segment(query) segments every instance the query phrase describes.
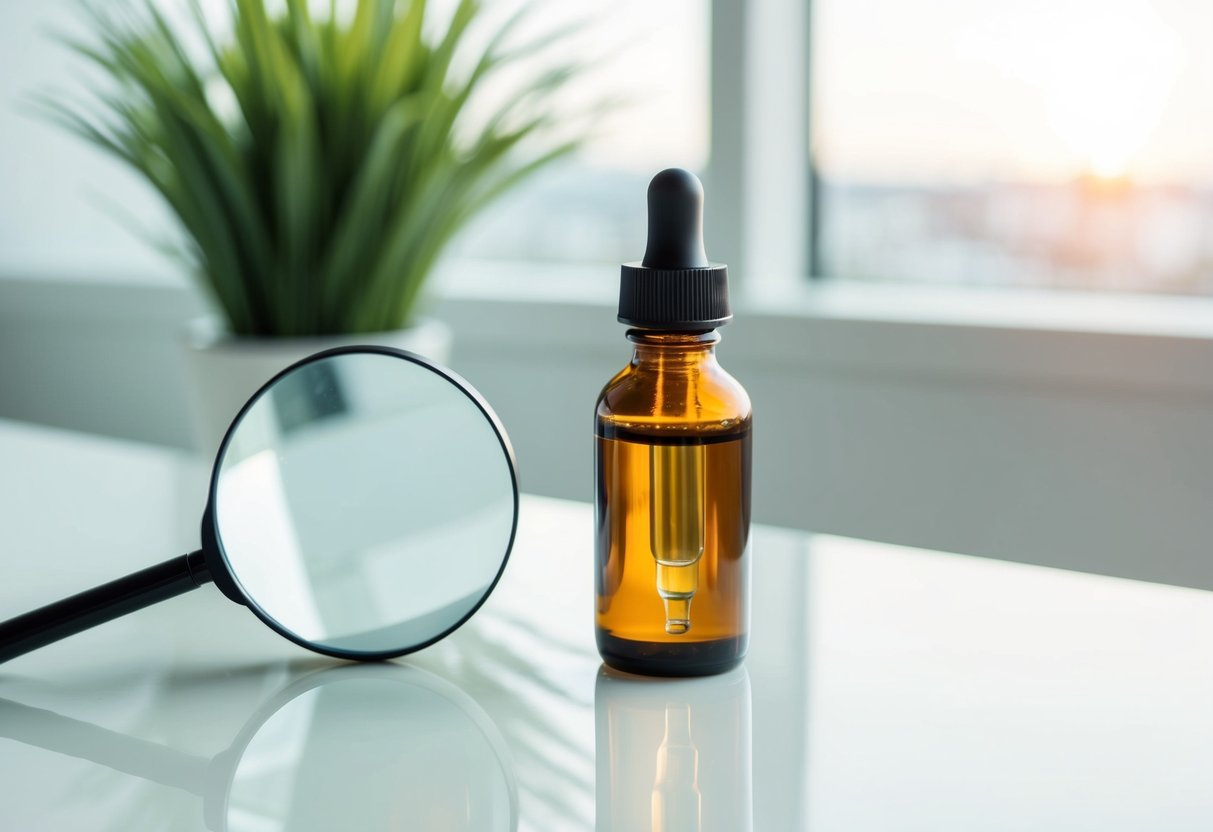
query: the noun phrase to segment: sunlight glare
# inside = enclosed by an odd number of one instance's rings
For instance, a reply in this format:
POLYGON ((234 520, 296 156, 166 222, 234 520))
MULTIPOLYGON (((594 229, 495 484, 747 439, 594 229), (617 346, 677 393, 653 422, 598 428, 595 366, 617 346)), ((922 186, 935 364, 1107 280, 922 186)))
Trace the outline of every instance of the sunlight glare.
POLYGON ((1015 26, 1004 32, 1001 53, 991 57, 1004 71, 1042 92, 1051 130, 1072 157, 1075 173, 1110 178, 1128 176, 1135 156, 1158 125, 1169 96, 1178 79, 1184 57, 1178 34, 1143 0, 1073 0, 1042 5, 1032 15, 1017 9, 1015 26))

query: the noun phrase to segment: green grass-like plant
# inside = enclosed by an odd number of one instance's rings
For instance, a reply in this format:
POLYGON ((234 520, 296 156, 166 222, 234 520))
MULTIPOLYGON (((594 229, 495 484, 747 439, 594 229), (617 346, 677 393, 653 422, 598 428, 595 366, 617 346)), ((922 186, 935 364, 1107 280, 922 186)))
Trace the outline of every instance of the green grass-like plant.
POLYGON ((422 287, 447 243, 480 209, 528 175, 576 147, 577 140, 556 142, 544 99, 579 72, 574 64, 530 70, 508 101, 485 114, 468 133, 467 105, 486 82, 567 33, 555 31, 533 43, 510 45, 520 14, 492 30, 487 46, 467 60, 469 33, 483 16, 478 0, 459 0, 443 32, 428 37, 425 0, 358 0, 347 16, 333 6, 322 16, 314 15, 306 0, 289 0, 274 14, 263 0, 230 0, 230 32, 219 33, 193 0, 189 26, 176 27, 151 3, 117 14, 86 5, 97 30, 95 40, 68 40, 69 47, 105 71, 106 89, 94 89, 91 106, 44 100, 58 121, 135 169, 165 199, 183 228, 187 262, 213 296, 234 334, 245 336, 307 336, 385 331, 409 324, 422 287))

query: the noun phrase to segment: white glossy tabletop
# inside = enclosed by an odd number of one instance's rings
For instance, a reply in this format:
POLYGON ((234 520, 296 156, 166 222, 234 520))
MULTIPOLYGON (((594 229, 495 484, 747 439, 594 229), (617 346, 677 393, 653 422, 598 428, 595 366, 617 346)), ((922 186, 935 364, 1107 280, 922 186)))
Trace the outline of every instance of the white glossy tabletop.
MULTIPOLYGON (((283 640, 209 586, 0 666, 0 830, 282 829, 785 830, 1207 830, 1213 827, 1213 597, 1210 593, 766 528, 755 529, 752 647, 744 669, 722 677, 675 682, 603 677, 591 633, 592 513, 588 505, 528 497, 510 566, 488 605, 450 638, 405 660, 361 667, 317 657, 283 640)), ((162 450, 0 422, 0 615, 6 617, 196 547, 206 468, 162 450)))

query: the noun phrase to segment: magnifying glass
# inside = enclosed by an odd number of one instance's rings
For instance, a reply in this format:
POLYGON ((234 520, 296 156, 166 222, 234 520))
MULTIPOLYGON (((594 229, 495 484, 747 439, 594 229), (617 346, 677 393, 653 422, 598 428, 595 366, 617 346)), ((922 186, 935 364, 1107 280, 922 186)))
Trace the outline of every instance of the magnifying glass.
POLYGON ((214 464, 201 530, 201 548, 0 623, 0 662, 213 581, 229 599, 246 606, 266 624, 293 642, 324 655, 357 660, 382 660, 419 650, 455 631, 484 603, 502 574, 515 538, 519 498, 513 455, 506 433, 490 407, 465 380, 417 355, 389 348, 361 346, 327 350, 290 366, 264 385, 243 407, 224 436, 214 464))
POLYGON ((38 708, 0 699, 0 736, 95 763, 203 797, 203 823, 215 832, 265 829, 322 830, 392 826, 403 829, 510 830, 518 825, 517 781, 501 733, 476 702, 456 686, 418 668, 350 666, 324 670, 295 681, 256 710, 228 748, 209 760, 38 708))

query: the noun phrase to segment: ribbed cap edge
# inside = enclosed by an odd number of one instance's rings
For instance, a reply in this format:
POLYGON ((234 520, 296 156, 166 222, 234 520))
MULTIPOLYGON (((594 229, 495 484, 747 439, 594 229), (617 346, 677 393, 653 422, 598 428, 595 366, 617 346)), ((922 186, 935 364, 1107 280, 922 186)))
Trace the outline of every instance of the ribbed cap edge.
POLYGON ((721 263, 699 268, 669 269, 649 268, 635 262, 621 266, 621 275, 618 318, 620 322, 639 328, 682 330, 715 328, 728 322, 732 316, 729 302, 727 267, 721 263))

